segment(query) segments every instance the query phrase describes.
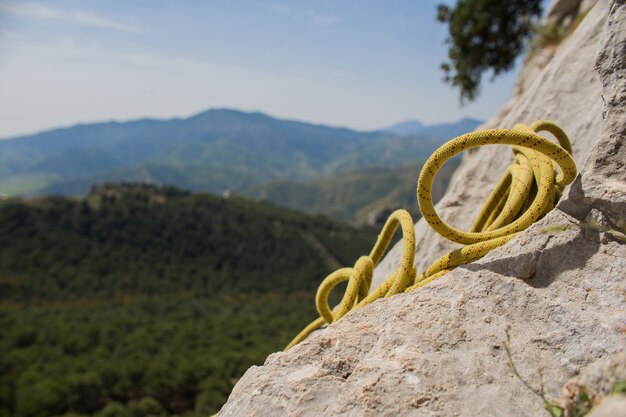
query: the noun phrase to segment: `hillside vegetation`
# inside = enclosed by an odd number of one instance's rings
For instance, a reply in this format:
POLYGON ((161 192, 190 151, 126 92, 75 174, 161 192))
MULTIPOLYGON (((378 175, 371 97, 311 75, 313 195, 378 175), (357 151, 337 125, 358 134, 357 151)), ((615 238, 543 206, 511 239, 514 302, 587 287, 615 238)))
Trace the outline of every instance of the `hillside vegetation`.
POLYGON ((8 199, 0 204, 0 402, 0 416, 33 417, 60 415, 128 416, 207 415, 222 405, 236 380, 250 365, 260 363, 269 353, 280 350, 314 313, 313 290, 325 275, 340 265, 351 265, 359 255, 369 250, 377 235, 371 230, 338 225, 323 217, 315 217, 239 198, 228 199, 153 186, 103 185, 84 198, 49 197, 32 200, 8 199))
POLYGON ((74 296, 111 296, 120 291, 126 294, 166 294, 183 289, 206 295, 219 291, 264 291, 278 289, 286 291, 314 288, 317 278, 338 265, 353 262, 371 242, 373 232, 336 225, 323 217, 311 218, 296 212, 238 198, 225 199, 206 194, 194 194, 171 188, 146 187, 129 185, 107 187, 83 199, 52 197, 27 202, 8 200, 0 204, 0 272, 2 276, 2 297, 17 301, 28 301, 34 298, 66 298, 74 296))
MULTIPOLYGON (((390 168, 372 168, 350 171, 334 175, 324 176, 317 179, 303 182, 280 181, 246 191, 246 195, 254 198, 268 201, 279 205, 314 214, 323 214, 341 222, 345 222, 357 225, 365 224, 380 226, 386 221, 387 215, 396 209, 403 208, 409 211, 416 219, 421 216, 416 200, 416 186, 422 163, 390 168)), ((451 159, 437 175, 433 187, 433 199, 436 201, 443 196, 451 177, 459 163, 459 159, 451 159)))

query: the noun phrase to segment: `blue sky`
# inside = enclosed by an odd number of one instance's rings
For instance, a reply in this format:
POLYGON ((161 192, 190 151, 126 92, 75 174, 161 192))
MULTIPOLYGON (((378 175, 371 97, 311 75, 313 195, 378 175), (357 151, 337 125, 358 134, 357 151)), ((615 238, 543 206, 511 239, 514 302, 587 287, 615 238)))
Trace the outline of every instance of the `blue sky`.
POLYGON ((442 82, 439 66, 446 56, 445 27, 435 21, 436 0, 311 0, 307 1, 261 0, 132 0, 74 0, 46 1, 0 0, 0 138, 83 122, 158 117, 187 116, 214 106, 264 112, 274 116, 360 129, 374 129, 408 119, 417 119, 429 123, 454 120, 464 116, 487 118, 510 96, 515 78, 514 71, 490 83, 486 78, 479 101, 464 107, 459 106, 456 92, 442 82))

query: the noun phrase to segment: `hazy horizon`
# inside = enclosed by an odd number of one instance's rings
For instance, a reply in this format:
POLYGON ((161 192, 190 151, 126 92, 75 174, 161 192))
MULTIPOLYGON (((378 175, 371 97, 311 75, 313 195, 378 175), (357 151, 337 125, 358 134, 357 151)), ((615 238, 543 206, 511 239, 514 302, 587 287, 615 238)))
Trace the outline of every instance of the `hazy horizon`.
POLYGON ((54 126, 40 130, 9 136, 1 136, 0 141, 15 139, 22 137, 26 137, 54 130, 71 128, 76 126, 85 125, 113 123, 127 123, 144 120, 164 121, 177 119, 184 120, 209 111, 230 111, 248 114, 262 114, 271 118, 278 120, 295 122, 341 129, 348 129, 360 132, 373 132, 379 130, 384 130, 405 123, 420 122, 425 127, 441 124, 452 124, 466 120, 473 120, 483 122, 486 120, 465 116, 463 116, 456 119, 432 123, 423 123, 418 119, 407 119, 373 129, 356 129, 344 126, 325 123, 321 122, 317 123, 295 118, 284 118, 258 110, 247 111, 239 109, 226 107, 212 107, 204 110, 181 116, 163 117, 151 117, 149 116, 125 119, 115 119, 88 121, 80 121, 64 125, 54 126))
POLYGON ((514 84, 516 70, 485 86, 477 102, 463 108, 458 105, 457 92, 443 82, 439 65, 446 58, 445 27, 434 20, 437 1, 412 2, 405 0, 392 3, 347 1, 339 3, 330 1, 302 2, 261 1, 175 2, 161 0, 152 2, 92 1, 61 0, 53 2, 29 2, 0 0, 0 115, 0 137, 7 138, 80 123, 155 118, 185 117, 210 108, 231 108, 244 111, 258 111, 275 117, 361 130, 372 130, 414 118, 428 124, 457 120, 463 117, 486 119, 506 101, 514 84))

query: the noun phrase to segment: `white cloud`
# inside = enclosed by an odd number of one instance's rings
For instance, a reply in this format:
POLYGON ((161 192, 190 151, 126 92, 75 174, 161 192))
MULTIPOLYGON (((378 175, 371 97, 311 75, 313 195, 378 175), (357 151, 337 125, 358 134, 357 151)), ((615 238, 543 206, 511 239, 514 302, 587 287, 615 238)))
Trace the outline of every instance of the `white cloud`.
POLYGON ((0 30, 0 39, 6 39, 8 40, 17 38, 17 36, 16 32, 8 30, 0 30))
POLYGON ((281 15, 289 16, 294 14, 294 9, 286 5, 277 3, 272 3, 268 5, 269 10, 270 10, 275 13, 281 15))
POLYGON ((344 21, 340 16, 329 14, 325 14, 313 11, 308 11, 307 14, 311 21, 315 25, 324 26, 328 26, 341 23, 344 21))
POLYGON ((10 2, 0 2, 0 11, 15 15, 32 19, 53 20, 58 20, 71 23, 129 33, 142 33, 141 29, 132 25, 112 20, 106 18, 90 12, 74 10, 63 10, 47 6, 39 3, 31 2, 18 3, 10 2))
POLYGON ((71 18, 81 24, 115 30, 124 32, 135 33, 139 33, 143 31, 138 27, 106 19, 92 13, 87 12, 83 12, 77 11, 70 14, 71 18))
POLYGON ((314 10, 299 11, 284 4, 278 3, 270 3, 268 6, 269 10, 278 15, 305 20, 316 26, 329 26, 342 23, 344 19, 340 16, 332 14, 321 13, 314 10))

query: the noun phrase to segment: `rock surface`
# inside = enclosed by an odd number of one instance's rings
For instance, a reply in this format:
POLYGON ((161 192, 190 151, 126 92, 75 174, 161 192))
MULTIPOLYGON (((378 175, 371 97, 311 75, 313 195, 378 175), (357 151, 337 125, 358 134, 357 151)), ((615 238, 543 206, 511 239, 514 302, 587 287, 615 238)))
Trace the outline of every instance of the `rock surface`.
POLYGON ((606 359, 600 360, 583 369, 579 375, 568 382, 563 389, 563 397, 558 403, 564 409, 565 417, 576 417, 577 410, 588 410, 592 406, 589 417, 626 417, 626 394, 622 392, 612 393, 617 384, 626 381, 626 353, 622 352, 613 355, 606 359))
POLYGON ((600 405, 594 408, 586 417, 626 417, 626 396, 611 396, 603 401, 600 405))
MULTIPOLYGON (((546 118, 557 121, 570 136, 581 175, 567 191, 556 210, 508 243, 477 262, 460 267, 422 289, 378 301, 347 316, 285 353, 271 354, 263 366, 250 368, 234 389, 220 416, 511 416, 547 415, 540 401, 511 372, 503 345, 505 327, 510 327, 512 358, 523 377, 538 389, 542 369, 547 397, 557 398, 564 384, 592 362, 623 350, 626 345, 626 247, 621 234, 626 226, 626 109, 626 6, 623 1, 599 1, 541 69, 528 72, 518 93, 485 127, 504 126, 546 118)), ((438 209, 444 219, 453 219, 456 226, 467 229, 482 203, 511 159, 508 147, 491 146, 467 153, 438 209)), ((419 271, 456 245, 439 238, 422 220, 416 224, 417 242, 416 266, 419 271)), ((376 270, 375 278, 378 282, 397 266, 401 247, 395 247, 376 270)))

